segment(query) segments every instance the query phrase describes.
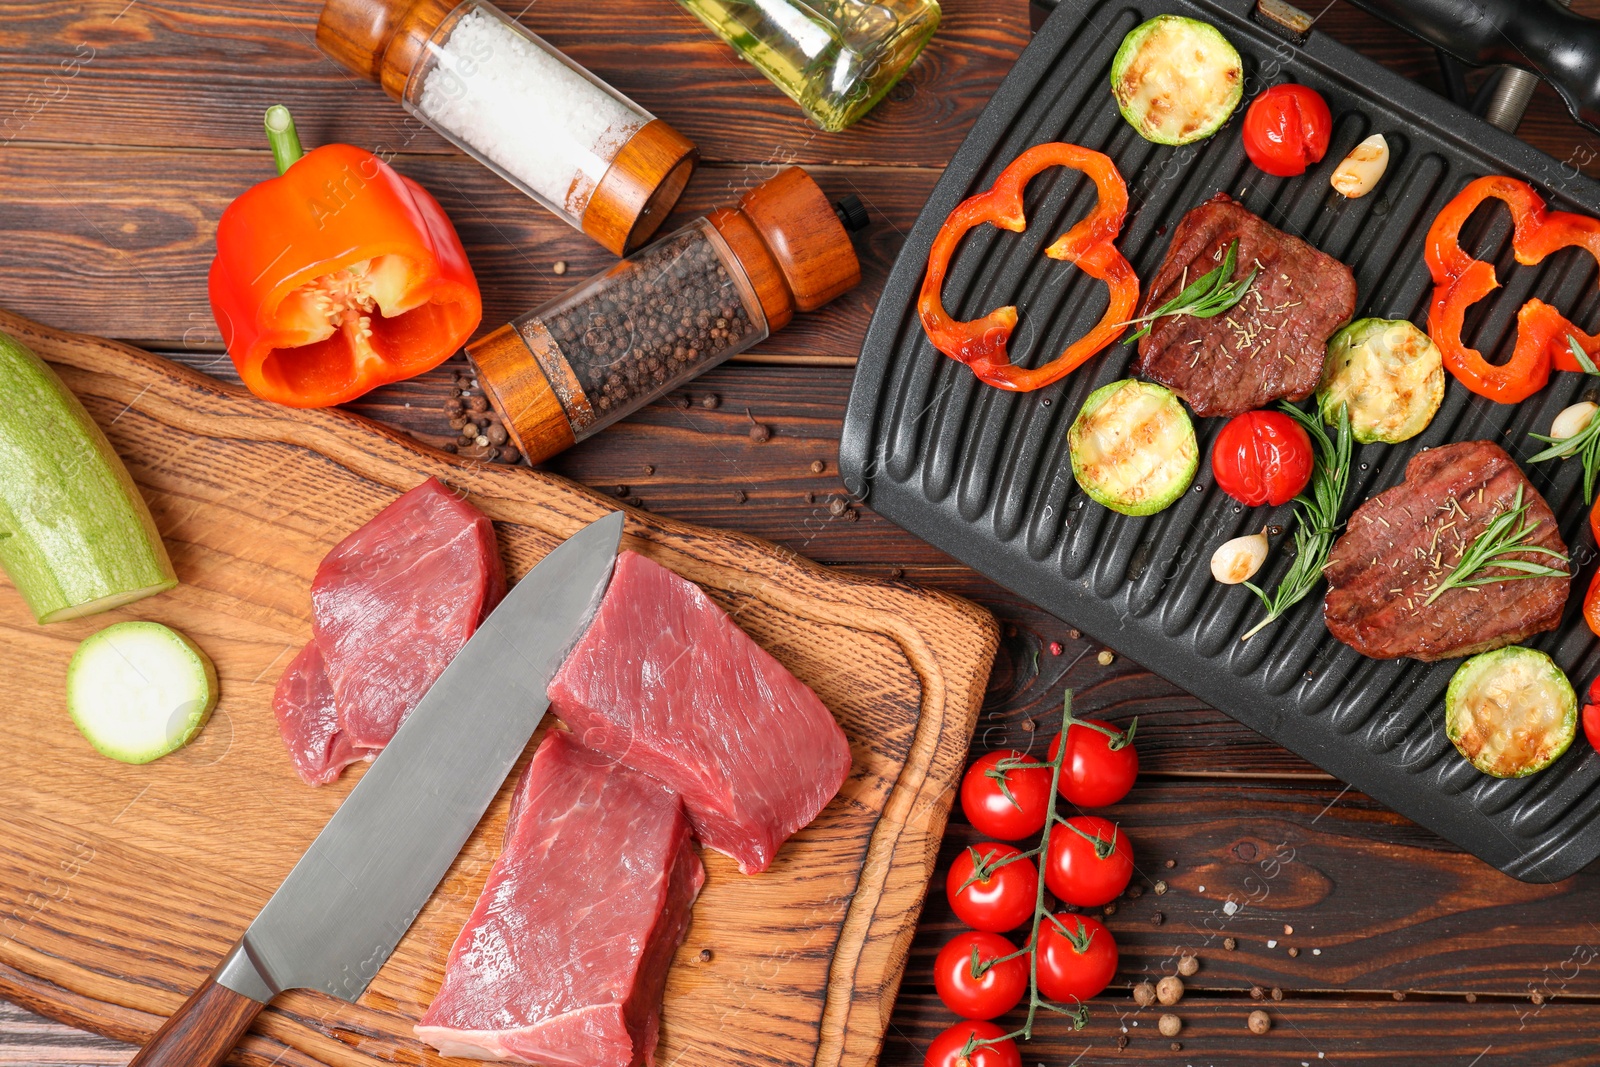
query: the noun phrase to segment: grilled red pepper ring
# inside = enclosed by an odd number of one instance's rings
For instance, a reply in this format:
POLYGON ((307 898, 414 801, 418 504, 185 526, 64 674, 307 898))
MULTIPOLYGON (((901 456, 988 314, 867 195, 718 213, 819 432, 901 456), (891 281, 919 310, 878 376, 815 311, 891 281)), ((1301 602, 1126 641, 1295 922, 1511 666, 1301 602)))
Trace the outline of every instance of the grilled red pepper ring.
MULTIPOLYGON (((1600 637, 1600 571, 1597 571, 1588 588, 1583 605, 1583 615, 1590 628, 1596 635, 1600 637)), ((1597 498, 1591 508, 1589 522, 1592 534, 1600 545, 1600 498, 1597 498)), ((1600 687, 1600 678, 1596 679, 1595 686, 1600 687)))
POLYGON ((1552 252, 1570 246, 1582 246, 1600 262, 1600 220, 1568 212, 1547 210, 1545 202, 1527 183, 1505 176, 1485 176, 1472 181, 1436 216, 1428 235, 1425 258, 1435 282, 1428 332, 1440 349, 1447 369, 1472 392, 1501 403, 1516 403, 1539 391, 1547 383, 1551 367, 1569 371, 1583 370, 1567 345, 1570 334, 1591 357, 1600 351, 1600 337, 1583 333, 1553 306, 1533 297, 1519 309, 1517 341, 1511 358, 1503 365, 1490 364, 1479 351, 1466 347, 1461 336, 1467 309, 1499 286, 1492 264, 1469 256, 1459 245, 1459 229, 1485 199, 1496 198, 1508 205, 1514 222, 1513 249, 1518 264, 1535 265, 1552 252))
POLYGON ((1133 268, 1113 244, 1123 225, 1128 203, 1126 187, 1109 156, 1080 146, 1056 142, 1031 147, 1010 163, 988 190, 966 199, 952 211, 934 239, 918 303, 919 318, 930 340, 939 351, 969 366, 980 380, 1004 390, 1031 391, 1056 382, 1117 339, 1136 310, 1140 286, 1133 268), (954 321, 943 308, 941 293, 951 259, 964 234, 983 222, 1017 233, 1026 229, 1023 194, 1029 179, 1056 165, 1079 170, 1093 180, 1099 193, 1095 208, 1044 251, 1047 257, 1072 263, 1109 286, 1109 305, 1098 325, 1043 366, 1031 370, 1012 364, 1006 344, 1017 321, 1017 307, 1007 305, 969 322, 954 321))
POLYGON ((268 130, 282 174, 248 189, 224 211, 217 228, 217 253, 209 274, 209 299, 226 347, 244 383, 259 397, 293 407, 320 407, 346 402, 380 385, 421 374, 454 354, 481 321, 481 295, 461 243, 443 209, 420 185, 400 175, 366 149, 329 143, 303 156, 287 113, 268 116, 268 130))

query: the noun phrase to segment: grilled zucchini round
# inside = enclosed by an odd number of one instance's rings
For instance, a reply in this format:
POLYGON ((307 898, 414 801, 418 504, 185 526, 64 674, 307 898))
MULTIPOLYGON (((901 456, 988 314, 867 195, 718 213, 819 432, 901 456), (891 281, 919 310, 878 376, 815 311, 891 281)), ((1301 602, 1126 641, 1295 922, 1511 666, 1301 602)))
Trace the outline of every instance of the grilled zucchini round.
POLYGON ((1242 63, 1238 51, 1213 25, 1177 15, 1157 15, 1136 27, 1125 36, 1112 62, 1110 77, 1112 91, 1122 115, 1142 137, 1157 144, 1182 145, 1210 137, 1227 121, 1241 100, 1243 81, 1242 63))
POLYGON ((1318 408, 1328 425, 1336 425, 1339 405, 1347 406, 1354 440, 1361 443, 1399 443, 1417 435, 1431 422, 1444 397, 1445 381, 1440 350, 1430 337, 1409 321, 1368 318, 1355 321, 1337 332, 1329 341, 1322 380, 1317 393, 1318 408))
POLYGON ((1175 393, 1159 385, 1130 378, 1105 385, 1091 393, 1067 433, 1073 475, 1088 496, 1108 508, 1133 517, 1154 514, 1175 502, 1191 484, 1198 466, 1199 451, 1192 423, 1175 393))
POLYGON ((1500 778, 1520 778, 1544 769, 1567 750, 1575 736, 1578 716, 1576 694, 1564 673, 1545 653, 1521 646, 1511 646, 1470 657, 1458 668, 1447 689, 1445 721, 1447 737, 1467 760, 1483 773, 1500 778))

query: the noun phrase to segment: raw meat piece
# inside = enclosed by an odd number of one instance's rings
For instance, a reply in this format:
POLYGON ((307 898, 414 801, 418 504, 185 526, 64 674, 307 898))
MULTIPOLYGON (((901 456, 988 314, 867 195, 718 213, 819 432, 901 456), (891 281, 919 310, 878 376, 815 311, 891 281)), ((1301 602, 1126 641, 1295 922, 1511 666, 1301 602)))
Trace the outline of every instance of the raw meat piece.
POLYGON ((318 785, 332 783, 350 763, 373 759, 377 751, 354 745, 341 728, 332 690, 328 682, 319 648, 314 641, 307 644, 289 665, 275 689, 273 709, 295 769, 307 784, 318 785))
POLYGON ((320 564, 312 586, 313 626, 345 733, 355 746, 380 750, 504 594, 505 581, 492 524, 482 513, 431 478, 405 494, 336 546, 320 564))
POLYGON ((403 720, 504 594, 504 576, 491 521, 432 478, 404 495, 335 547, 322 562, 312 586, 314 640, 290 664, 274 692, 274 711, 296 770, 309 785, 334 781, 347 764, 373 757, 388 743, 403 720))
POLYGON ((661 998, 673 953, 683 940, 704 875, 678 798, 652 779, 578 745, 568 733, 551 730, 517 785, 503 853, 493 866, 472 915, 451 950, 442 987, 415 1029, 419 1038, 448 1056, 542 1064, 548 1067, 630 1067, 654 1063, 661 998))
POLYGON ((811 822, 839 789, 850 770, 851 756, 846 736, 817 696, 746 635, 699 587, 640 555, 623 551, 595 620, 549 686, 552 709, 570 726, 582 744, 659 779, 680 795, 700 842, 735 859, 745 874, 764 870, 791 833, 811 822))
MULTIPOLYGON (((1349 517, 1345 532, 1334 544, 1324 571, 1329 586, 1324 603, 1325 622, 1331 634, 1366 656, 1383 659, 1405 657, 1428 661, 1466 656, 1512 644, 1559 626, 1571 585, 1571 578, 1533 577, 1444 591, 1431 605, 1425 602, 1480 533, 1513 504, 1520 486, 1527 521, 1538 525, 1528 542, 1566 555, 1553 511, 1510 456, 1493 441, 1467 441, 1425 450, 1408 461, 1403 481, 1366 501, 1349 517)), ((1552 557, 1520 552, 1507 558, 1557 565, 1552 557)))

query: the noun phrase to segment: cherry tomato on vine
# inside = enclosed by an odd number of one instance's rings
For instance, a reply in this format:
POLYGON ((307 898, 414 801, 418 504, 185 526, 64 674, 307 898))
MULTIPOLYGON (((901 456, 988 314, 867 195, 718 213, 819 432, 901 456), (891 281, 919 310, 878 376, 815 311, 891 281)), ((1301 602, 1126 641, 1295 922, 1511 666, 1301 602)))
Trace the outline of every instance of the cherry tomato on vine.
POLYGON ((1242 129, 1242 139, 1247 154, 1254 165, 1269 174, 1282 177, 1302 175, 1309 166, 1324 158, 1331 139, 1332 121, 1329 107, 1321 95, 1307 86, 1285 82, 1262 92, 1247 110, 1242 129))
POLYGON ((1101 906, 1116 898, 1127 887, 1133 872, 1133 853, 1127 837, 1111 821, 1093 816, 1080 816, 1066 820, 1052 828, 1044 871, 1045 882, 1050 892, 1063 902, 1081 907, 1101 906))
POLYGON ((1016 750, 1001 750, 981 756, 967 771, 961 786, 962 809, 973 826, 985 836, 1007 841, 1019 840, 1038 834, 1043 828, 1050 802, 1051 776, 1050 768, 1016 750), (1019 761, 1023 766, 1011 766, 1019 761))
POLYGON ((997 1025, 986 1021, 963 1021, 951 1027, 938 1036, 930 1045, 924 1059, 924 1067, 1021 1067, 1021 1056, 1014 1040, 1000 1040, 1007 1032, 997 1025), (993 1044, 977 1044, 977 1041, 989 1041, 993 1044))
POLYGON ((969 931, 958 934, 939 952, 934 965, 934 983, 939 996, 949 1010, 967 1019, 991 1019, 1008 1011, 1018 1003, 1027 990, 1029 982, 1029 965, 1024 957, 1000 960, 1017 952, 1016 947, 1007 939, 998 934, 981 931, 969 931))
POLYGON ((998 843, 982 843, 967 848, 952 862, 947 879, 947 896, 956 915, 964 924, 976 930, 1003 933, 1013 930, 1032 918, 1036 905, 1039 878, 1036 866, 1015 847, 998 843))
POLYGON ((1212 469, 1217 485, 1233 498, 1248 506, 1267 504, 1278 506, 1290 501, 1305 488, 1313 471, 1313 451, 1308 433, 1294 418, 1280 411, 1250 411, 1232 418, 1218 434, 1212 452, 1212 469))
MULTIPOLYGON (((1096 721, 1072 719, 1065 735, 1067 750, 1062 763, 1058 786, 1061 796, 1080 807, 1095 808, 1112 805, 1124 798, 1134 784, 1138 771, 1138 756, 1133 741, 1138 719, 1132 721, 1126 731, 1119 731, 1107 724, 1096 721)), ((1049 747, 1047 759, 1054 761, 1060 749, 1062 735, 1058 734, 1049 747)))
POLYGON ((1103 924, 1093 917, 1059 912, 1041 923, 1037 954, 1037 981, 1040 994, 1050 1000, 1065 1003, 1090 999, 1104 990, 1114 975, 1119 959, 1118 949, 1110 933, 1103 924))

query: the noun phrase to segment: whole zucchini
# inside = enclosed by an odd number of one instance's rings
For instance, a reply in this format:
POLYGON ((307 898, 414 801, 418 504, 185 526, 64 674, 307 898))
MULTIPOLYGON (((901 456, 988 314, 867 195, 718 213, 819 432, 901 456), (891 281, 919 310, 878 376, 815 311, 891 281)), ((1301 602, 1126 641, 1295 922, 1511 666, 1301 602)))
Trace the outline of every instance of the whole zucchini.
POLYGON ((23 344, 0 332, 0 488, 0 564, 41 624, 102 612, 173 587, 178 581, 147 506, 104 434, 53 370, 23 344))

